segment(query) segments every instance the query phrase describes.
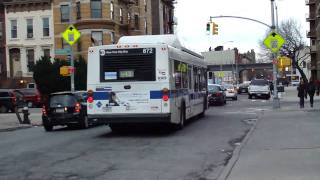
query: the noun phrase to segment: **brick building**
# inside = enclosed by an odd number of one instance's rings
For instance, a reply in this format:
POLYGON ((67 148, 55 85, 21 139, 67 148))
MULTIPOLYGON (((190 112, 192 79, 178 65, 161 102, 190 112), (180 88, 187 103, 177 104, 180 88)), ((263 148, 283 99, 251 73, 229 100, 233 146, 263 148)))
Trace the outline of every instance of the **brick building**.
MULTIPOLYGON (((69 24, 74 24, 76 28, 80 31, 81 37, 73 47, 72 46, 75 58, 80 55, 86 59, 88 47, 95 45, 115 44, 121 36, 130 35, 159 34, 165 34, 172 33, 173 26, 172 22, 173 16, 173 1, 167 0, 141 0, 60 0, 54 0, 53 3, 54 28, 55 36, 55 49, 71 48, 62 38, 61 33, 67 28, 69 24)), ((55 56, 58 58, 66 58, 66 56, 55 56)))
POLYGON ((319 41, 320 37, 320 28, 319 30, 320 21, 319 16, 320 18, 320 0, 306 0, 306 5, 309 6, 309 13, 306 19, 310 24, 310 31, 307 32, 307 37, 310 38, 310 45, 311 65, 311 72, 312 76, 317 77, 317 79, 320 79, 320 45, 319 41))

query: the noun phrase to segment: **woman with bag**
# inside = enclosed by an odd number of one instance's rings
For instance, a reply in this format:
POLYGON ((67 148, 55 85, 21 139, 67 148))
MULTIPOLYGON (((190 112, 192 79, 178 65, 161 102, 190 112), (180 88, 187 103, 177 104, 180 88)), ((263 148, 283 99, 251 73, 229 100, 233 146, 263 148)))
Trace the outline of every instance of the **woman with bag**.
POLYGON ((300 100, 299 105, 300 103, 300 108, 304 108, 304 98, 308 97, 307 96, 306 83, 305 85, 304 80, 301 80, 297 88, 298 94, 298 96, 300 100))
POLYGON ((312 109, 313 107, 314 97, 316 90, 316 85, 314 80, 313 77, 311 77, 308 84, 307 89, 310 99, 310 105, 312 109))

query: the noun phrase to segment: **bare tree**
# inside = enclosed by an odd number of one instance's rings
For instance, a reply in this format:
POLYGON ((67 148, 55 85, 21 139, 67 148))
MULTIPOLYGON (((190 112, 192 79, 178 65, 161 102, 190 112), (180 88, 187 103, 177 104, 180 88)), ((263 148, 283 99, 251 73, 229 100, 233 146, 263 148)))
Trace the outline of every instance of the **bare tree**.
MULTIPOLYGON (((306 55, 300 56, 300 52, 305 48, 307 48, 307 46, 306 42, 305 42, 301 32, 301 25, 297 23, 298 22, 294 19, 287 19, 289 20, 282 21, 278 29, 278 33, 286 40, 286 42, 280 50, 279 52, 281 56, 286 56, 292 59, 293 67, 297 68, 301 75, 304 81, 307 82, 307 78, 300 65, 306 60, 308 55, 306 55)), ((266 48, 263 44, 263 41, 260 41, 260 45, 262 53, 261 52, 262 57, 271 59, 272 55, 272 53, 268 50, 266 48)))

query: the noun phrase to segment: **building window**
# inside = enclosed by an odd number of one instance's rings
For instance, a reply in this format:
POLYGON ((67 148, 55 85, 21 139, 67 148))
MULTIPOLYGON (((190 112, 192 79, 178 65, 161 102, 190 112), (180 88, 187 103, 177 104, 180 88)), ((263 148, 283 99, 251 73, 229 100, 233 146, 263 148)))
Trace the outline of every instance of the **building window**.
POLYGON ((0 22, 0 41, 3 37, 3 22, 0 22))
POLYGON ((139 6, 139 0, 135 0, 135 5, 138 6, 139 6))
POLYGON ((113 32, 112 31, 110 35, 111 37, 111 44, 115 44, 115 33, 113 32))
POLYGON ((129 12, 128 11, 127 17, 128 15, 128 24, 130 24, 131 18, 131 16, 129 12))
POLYGON ((102 16, 102 7, 101 0, 91 0, 91 17, 94 18, 101 18, 102 16))
POLYGON ((48 37, 50 33, 49 20, 49 18, 44 18, 42 19, 43 23, 43 35, 44 37, 48 37))
POLYGON ((27 58, 27 64, 28 72, 33 72, 34 62, 34 49, 28 49, 26 50, 27 58))
POLYGON ((43 56, 46 57, 50 57, 51 56, 50 53, 50 49, 43 49, 43 56))
POLYGON ((145 34, 148 34, 147 21, 146 17, 144 23, 145 30, 145 34))
POLYGON ((123 11, 121 7, 120 10, 120 23, 123 24, 123 11))
POLYGON ((26 20, 27 22, 27 38, 33 38, 33 19, 28 19, 26 20))
POLYGON ((17 20, 11 20, 11 38, 17 38, 17 20))
POLYGON ((80 38, 77 43, 77 51, 80 52, 82 51, 82 44, 80 40, 80 38))
POLYGON ((144 4, 145 12, 147 12, 147 4, 146 0, 144 0, 144 4))
POLYGON ((102 45, 103 43, 103 32, 101 31, 94 31, 91 33, 91 37, 93 40, 94 45, 98 46, 96 45, 102 45))
POLYGON ((110 4, 110 17, 112 21, 114 18, 114 6, 112 1, 110 4))
POLYGON ((70 20, 70 10, 69 5, 62 5, 60 6, 61 16, 61 22, 69 22, 70 20))
POLYGON ((62 37, 62 49, 71 49, 71 45, 70 47, 69 43, 67 43, 62 37))
POLYGON ((137 30, 139 30, 139 16, 137 15, 134 16, 135 28, 137 30))
POLYGON ((76 3, 76 13, 78 21, 80 18, 81 20, 81 6, 80 1, 76 3))
POLYGON ((307 67, 307 63, 304 61, 302 62, 303 68, 306 68, 307 67))

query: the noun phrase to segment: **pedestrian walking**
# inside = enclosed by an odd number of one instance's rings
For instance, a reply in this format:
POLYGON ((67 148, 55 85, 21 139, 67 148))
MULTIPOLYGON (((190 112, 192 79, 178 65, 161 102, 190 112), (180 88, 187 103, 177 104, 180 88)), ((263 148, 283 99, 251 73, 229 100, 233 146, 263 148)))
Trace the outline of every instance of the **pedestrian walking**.
POLYGON ((307 98, 306 86, 306 82, 305 84, 304 80, 301 80, 297 88, 298 94, 298 96, 300 100, 299 105, 300 103, 300 108, 304 108, 304 98, 307 98))
POLYGON ((272 95, 274 91, 274 86, 272 81, 269 82, 269 88, 272 95))
POLYGON ((309 95, 310 101, 310 105, 312 109, 313 107, 314 97, 316 90, 316 83, 313 77, 311 77, 307 86, 307 91, 309 95))
POLYGON ((320 82, 319 78, 316 82, 317 86, 317 90, 316 95, 319 96, 320 92, 320 82))

